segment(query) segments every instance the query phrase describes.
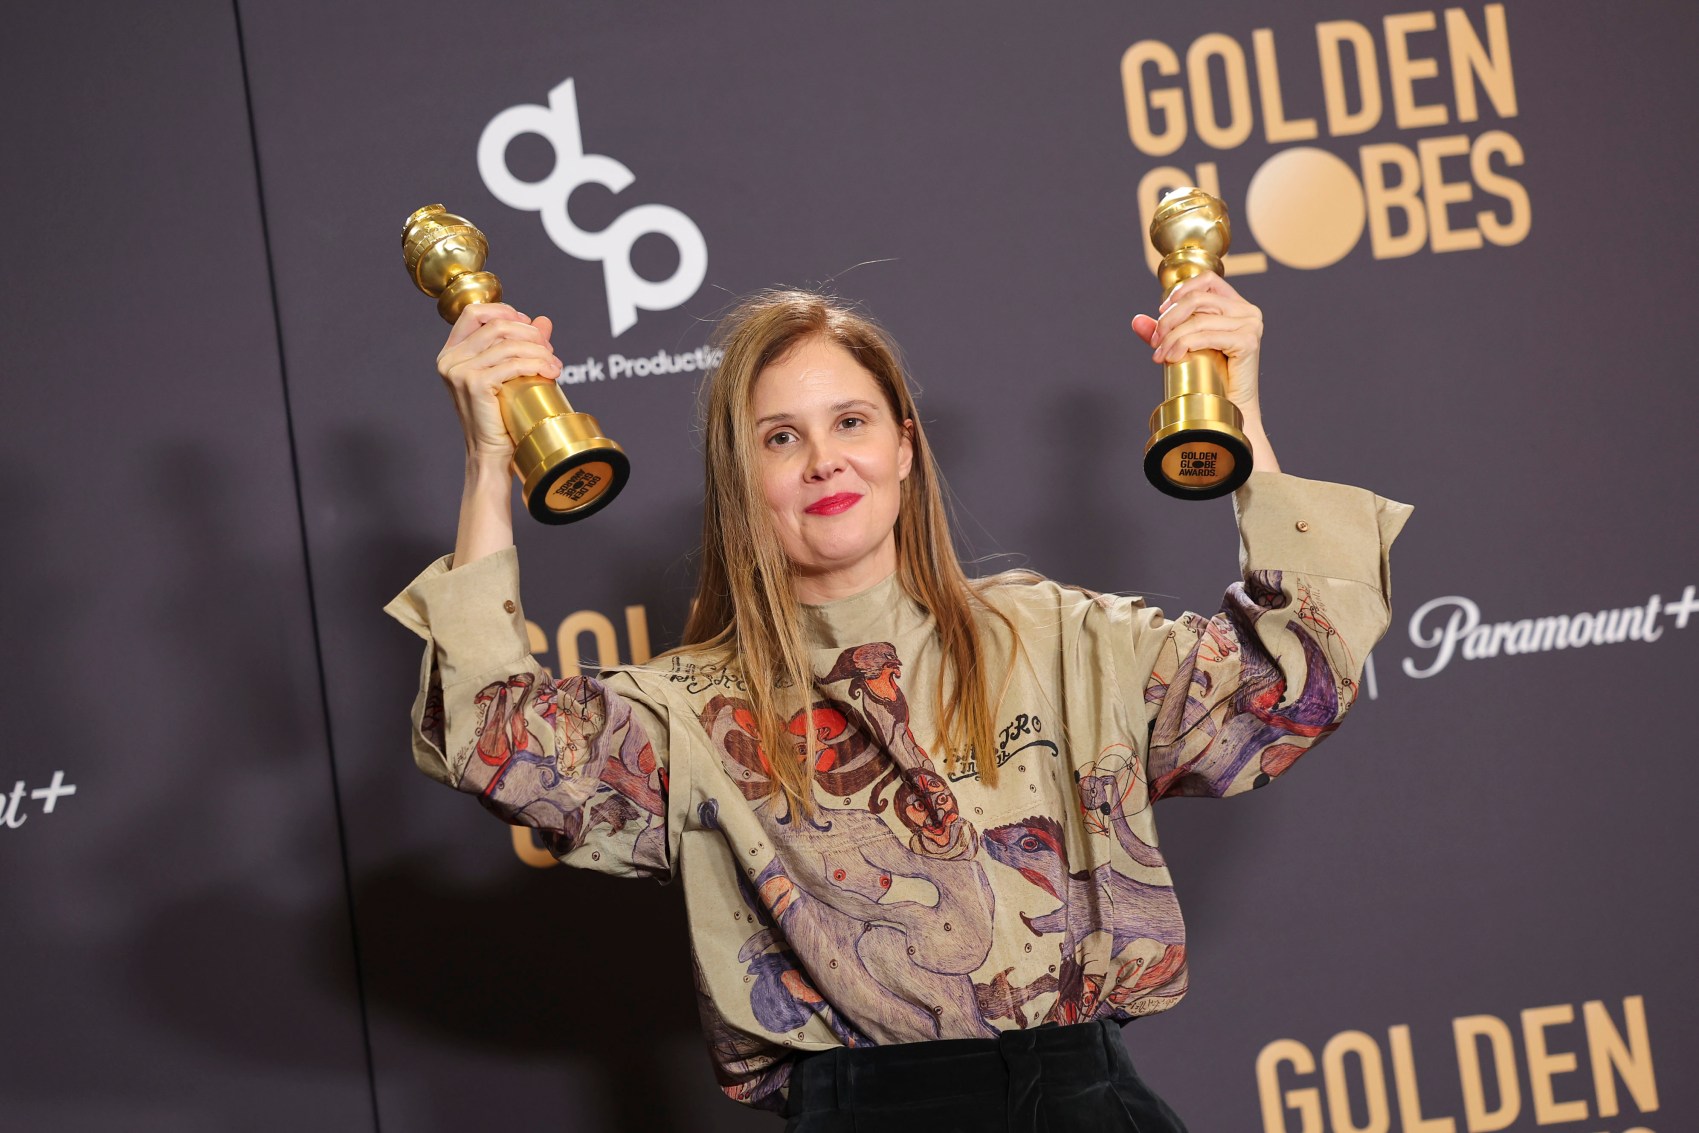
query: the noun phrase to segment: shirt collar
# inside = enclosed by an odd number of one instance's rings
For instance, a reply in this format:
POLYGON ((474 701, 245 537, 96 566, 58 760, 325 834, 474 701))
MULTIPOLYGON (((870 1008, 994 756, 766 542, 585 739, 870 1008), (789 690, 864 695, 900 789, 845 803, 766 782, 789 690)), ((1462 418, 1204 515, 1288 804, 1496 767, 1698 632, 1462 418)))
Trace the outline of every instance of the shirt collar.
POLYGON ((906 594, 894 573, 858 594, 817 605, 801 604, 803 631, 813 648, 844 649, 874 641, 894 641, 925 627, 930 618, 925 609, 906 594))

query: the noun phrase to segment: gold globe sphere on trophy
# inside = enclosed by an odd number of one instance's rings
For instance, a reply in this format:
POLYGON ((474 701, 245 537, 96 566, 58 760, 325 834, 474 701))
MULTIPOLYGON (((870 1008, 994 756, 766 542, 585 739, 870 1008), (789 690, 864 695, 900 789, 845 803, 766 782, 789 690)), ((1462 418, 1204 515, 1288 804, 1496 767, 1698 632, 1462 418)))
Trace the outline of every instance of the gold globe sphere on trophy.
MULTIPOLYGON (((1146 476, 1159 491, 1181 499, 1210 499, 1229 493, 1245 482, 1252 470, 1252 454, 1239 409, 1227 397, 1227 362, 1220 350, 1196 350, 1164 366, 1165 399, 1150 416, 1151 434, 1143 455, 1146 476)), ((1230 227, 1225 203, 1198 188, 1175 189, 1163 197, 1150 223, 1150 240, 1163 257, 1158 270, 1164 301, 1177 285, 1206 271, 1224 274, 1222 259, 1230 244, 1230 227)))
MULTIPOLYGON (((583 519, 612 502, 629 477, 629 461, 619 444, 604 436, 594 417, 573 410, 556 381, 540 376, 524 376, 505 381, 498 393, 504 424, 515 445, 513 463, 529 513, 542 523, 563 524, 583 519)), ((447 212, 442 204, 431 204, 412 213, 405 222, 402 237, 405 265, 420 291, 437 299, 438 311, 451 325, 471 303, 500 301, 503 289, 495 274, 483 270, 489 247, 485 235, 464 218, 447 212)))

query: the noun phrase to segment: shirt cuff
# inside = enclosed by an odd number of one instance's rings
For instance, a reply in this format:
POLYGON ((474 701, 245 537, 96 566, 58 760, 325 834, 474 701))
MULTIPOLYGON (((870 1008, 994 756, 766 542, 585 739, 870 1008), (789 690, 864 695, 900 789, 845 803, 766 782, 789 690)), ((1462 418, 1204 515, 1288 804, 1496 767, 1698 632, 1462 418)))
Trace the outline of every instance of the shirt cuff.
POLYGON ((1413 509, 1360 488, 1270 472, 1256 472, 1233 494, 1241 541, 1241 571, 1272 569, 1357 581, 1388 593, 1387 553, 1413 509))
POLYGON ((516 548, 509 546, 457 569, 451 569, 451 555, 433 562, 385 607, 384 611, 433 644, 444 688, 525 657, 531 650, 519 594, 519 577, 516 548))

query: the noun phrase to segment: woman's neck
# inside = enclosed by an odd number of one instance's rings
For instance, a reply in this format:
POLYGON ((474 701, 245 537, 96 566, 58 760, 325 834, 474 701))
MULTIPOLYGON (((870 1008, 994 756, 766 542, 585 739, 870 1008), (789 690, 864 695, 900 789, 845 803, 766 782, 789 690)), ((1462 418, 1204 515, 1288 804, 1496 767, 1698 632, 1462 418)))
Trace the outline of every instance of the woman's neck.
POLYGON ((793 575, 793 590, 798 602, 807 605, 822 605, 865 592, 895 573, 897 566, 896 542, 892 537, 876 552, 843 569, 813 573, 797 573, 793 575))

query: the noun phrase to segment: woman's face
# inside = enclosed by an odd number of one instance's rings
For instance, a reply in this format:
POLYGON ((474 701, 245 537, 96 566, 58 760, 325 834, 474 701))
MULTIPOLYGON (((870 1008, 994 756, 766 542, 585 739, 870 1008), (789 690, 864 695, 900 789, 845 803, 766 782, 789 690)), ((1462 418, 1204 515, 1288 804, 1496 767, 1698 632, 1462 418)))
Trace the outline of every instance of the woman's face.
POLYGON ((864 590, 893 572, 897 564, 894 528, 900 504, 900 484, 908 476, 913 458, 908 423, 897 421, 878 382, 845 349, 825 337, 806 339, 758 374, 751 403, 760 463, 760 482, 782 547, 792 566, 798 599, 815 605, 864 590))

